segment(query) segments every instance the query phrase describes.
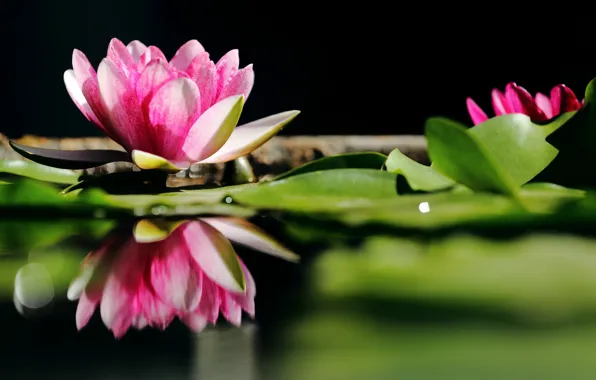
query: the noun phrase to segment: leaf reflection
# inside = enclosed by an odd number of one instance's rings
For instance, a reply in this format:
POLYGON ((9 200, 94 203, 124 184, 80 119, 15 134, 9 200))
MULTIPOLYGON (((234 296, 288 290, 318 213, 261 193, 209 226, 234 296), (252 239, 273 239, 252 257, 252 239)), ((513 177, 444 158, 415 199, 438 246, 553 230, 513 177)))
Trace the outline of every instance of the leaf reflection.
POLYGON ((142 329, 148 326, 164 329, 177 317, 192 330, 196 332, 202 331, 208 324, 215 324, 221 314, 230 324, 241 326, 243 312, 254 318, 256 287, 253 277, 233 248, 231 241, 289 260, 295 260, 297 256, 251 223, 241 219, 212 217, 187 221, 143 220, 137 222, 132 232, 124 235, 119 230, 106 238, 100 248, 91 252, 84 260, 79 276, 72 281, 68 291, 68 299, 77 300, 76 322, 78 330, 85 327, 98 307, 103 322, 118 339, 131 328, 142 329))

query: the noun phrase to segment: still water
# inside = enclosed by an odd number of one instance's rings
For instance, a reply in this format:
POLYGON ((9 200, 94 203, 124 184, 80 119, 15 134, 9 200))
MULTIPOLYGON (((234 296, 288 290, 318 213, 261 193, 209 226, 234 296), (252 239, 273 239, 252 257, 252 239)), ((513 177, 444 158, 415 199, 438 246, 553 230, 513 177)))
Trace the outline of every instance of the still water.
POLYGON ((302 224, 261 217, 248 221, 235 218, 209 218, 186 220, 131 220, 123 221, 72 219, 0 219, 0 320, 3 328, 0 378, 5 379, 261 379, 593 379, 595 369, 596 329, 592 322, 596 309, 596 269, 594 240, 549 235, 498 242, 467 236, 439 242, 437 254, 421 253, 421 239, 411 237, 400 239, 383 237, 363 239, 329 230, 314 232, 302 224))

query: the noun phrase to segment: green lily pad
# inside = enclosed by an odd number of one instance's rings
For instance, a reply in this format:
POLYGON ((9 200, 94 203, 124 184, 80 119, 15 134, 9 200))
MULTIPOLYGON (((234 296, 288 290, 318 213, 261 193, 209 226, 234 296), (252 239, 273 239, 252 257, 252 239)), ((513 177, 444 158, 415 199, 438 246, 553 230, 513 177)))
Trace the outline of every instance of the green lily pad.
POLYGON ((47 214, 47 209, 58 210, 62 216, 74 214, 97 215, 113 214, 118 216, 125 214, 141 217, 148 216, 182 216, 205 215, 227 215, 241 217, 249 217, 254 215, 254 210, 236 205, 220 203, 224 196, 223 192, 206 192, 189 196, 184 193, 169 193, 154 195, 110 195, 97 188, 86 189, 82 191, 78 190, 67 194, 61 194, 60 189, 50 184, 26 179, 22 179, 11 184, 0 186, 0 216, 10 210, 24 214, 38 211, 47 214))
POLYGON ((405 178, 410 188, 415 191, 434 191, 446 189, 454 186, 455 182, 451 179, 446 177, 431 167, 426 166, 415 161, 406 156, 397 149, 395 149, 389 155, 386 162, 387 171, 396 174, 402 174, 405 178))
POLYGON ((521 185, 531 180, 542 171, 551 163, 558 153, 557 149, 546 141, 546 137, 564 124, 574 113, 570 112, 562 115, 545 125, 534 124, 527 115, 519 114, 508 114, 492 118, 467 130, 469 134, 473 135, 482 143, 485 150, 489 152, 503 170, 509 174, 517 185, 521 185))
MULTIPOLYGON (((396 175, 381 170, 365 169, 336 169, 306 173, 275 181, 262 183, 251 186, 247 185, 216 189, 218 193, 225 193, 231 200, 245 206, 261 209, 268 209, 304 211, 340 210, 357 204, 364 205, 373 203, 377 200, 392 198, 397 196, 396 185, 396 175)), ((199 195, 210 190, 199 190, 193 193, 199 195)), ((185 193, 192 196, 193 190, 185 193)))
POLYGON ((443 118, 429 118, 426 123, 425 129, 428 142, 428 152, 433 165, 438 171, 475 191, 485 191, 504 194, 517 198, 518 187, 514 180, 502 167, 492 152, 488 150, 480 139, 467 131, 464 127, 453 121, 443 118))
POLYGON ((378 152, 363 152, 361 153, 349 153, 326 157, 321 158, 304 164, 280 175, 274 178, 274 180, 278 180, 301 174, 323 170, 351 168, 354 169, 382 169, 388 157, 378 152))
POLYGON ((29 162, 21 160, 0 160, 0 173, 5 173, 13 175, 21 176, 39 180, 61 184, 65 184, 69 185, 77 182, 80 175, 80 173, 72 170, 55 168, 42 165, 33 162, 29 162))

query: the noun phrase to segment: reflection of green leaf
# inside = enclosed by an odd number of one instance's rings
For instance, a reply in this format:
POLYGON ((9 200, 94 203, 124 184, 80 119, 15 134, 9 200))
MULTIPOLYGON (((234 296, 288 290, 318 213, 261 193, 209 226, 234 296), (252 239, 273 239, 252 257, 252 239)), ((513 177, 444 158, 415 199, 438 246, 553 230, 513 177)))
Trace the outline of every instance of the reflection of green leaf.
POLYGON ((326 157, 315 160, 302 165, 278 176, 273 180, 277 180, 286 178, 300 174, 317 171, 335 169, 346 169, 350 168, 355 169, 381 169, 388 157, 380 153, 372 152, 364 152, 362 153, 349 153, 326 157))
POLYGON ((410 188, 416 191, 434 191, 448 188, 454 185, 453 181, 435 170, 434 168, 423 165, 402 154, 398 149, 394 149, 390 154, 386 162, 387 171, 396 174, 402 174, 405 178, 410 188))
POLYGON ((39 180, 44 181, 62 184, 72 184, 77 182, 80 174, 74 171, 65 169, 60 169, 46 166, 31 162, 20 160, 14 160, 10 161, 4 160, 0 160, 0 173, 6 173, 21 176, 28 177, 39 180))
POLYGON ((527 329, 495 323, 441 323, 440 315, 434 314, 436 322, 426 322, 427 316, 423 315, 413 323, 401 322, 339 311, 318 312, 314 313, 290 325, 275 341, 276 366, 270 366, 272 373, 268 378, 291 380, 308 380, 405 379, 428 380, 444 379, 473 380, 531 379, 552 380, 570 379, 579 380, 591 380, 596 370, 596 363, 593 358, 595 352, 596 330, 595 325, 562 327, 550 329, 527 329), (358 358, 348 362, 345 358, 358 358))
POLYGON ((533 124, 528 116, 521 114, 508 114, 492 118, 472 128, 468 129, 468 133, 476 137, 483 146, 496 160, 501 168, 511 176, 517 185, 521 185, 532 179, 547 167, 557 154, 557 149, 545 141, 546 136, 561 125, 573 115, 573 113, 567 113, 546 125, 533 124))
POLYGON ((322 256, 317 268, 318 290, 326 297, 342 299, 347 297, 365 300, 373 298, 387 300, 398 303, 407 301, 433 305, 458 305, 482 310, 503 312, 513 317, 528 321, 556 322, 596 316, 596 239, 561 235, 531 235, 511 240, 489 240, 463 235, 427 241, 418 241, 395 238, 372 240, 363 248, 358 248, 360 255, 350 251, 336 250, 322 256))
MULTIPOLYGON (((35 257, 32 262, 42 264, 48 272, 51 277, 55 293, 60 294, 66 290, 69 283, 76 274, 79 269, 80 261, 84 253, 72 248, 68 248, 44 251, 35 257)), ((16 256, 3 258, 0 268, 0 296, 5 297, 12 296, 13 289, 15 280, 15 276, 19 270, 29 262, 26 257, 21 257, 16 256)))
POLYGON ((426 124, 426 135, 428 142, 428 152, 435 168, 439 171, 460 183, 476 191, 486 191, 504 194, 515 197, 517 193, 517 186, 512 177, 500 166, 498 161, 477 137, 467 132, 465 128, 457 123, 443 118, 429 118, 426 124))
POLYGON ((582 188, 596 187, 596 160, 593 152, 596 139, 596 78, 587 85, 583 107, 573 115, 565 125, 550 135, 546 140, 560 151, 544 174, 544 180, 554 182, 566 186, 582 188))
POLYGON ((31 219, 18 220, 10 219, 0 219, 0 254, 26 254, 33 250, 39 249, 53 245, 69 237, 79 235, 84 235, 98 239, 104 236, 107 232, 113 228, 115 222, 108 220, 85 220, 61 218, 61 219, 51 221, 40 219, 31 220, 31 219))

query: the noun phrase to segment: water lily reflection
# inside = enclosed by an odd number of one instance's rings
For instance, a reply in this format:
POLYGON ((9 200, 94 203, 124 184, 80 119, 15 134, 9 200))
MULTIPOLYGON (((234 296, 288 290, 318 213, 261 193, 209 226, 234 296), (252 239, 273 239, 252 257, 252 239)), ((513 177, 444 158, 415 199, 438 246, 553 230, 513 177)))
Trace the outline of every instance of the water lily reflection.
POLYGON ((254 317, 256 288, 255 283, 249 271, 235 252, 230 240, 263 251, 294 260, 294 255, 253 224, 237 218, 205 218, 175 223, 141 221, 135 227, 133 236, 125 237, 115 235, 109 238, 100 249, 90 253, 83 263, 80 276, 72 282, 68 292, 69 299, 78 301, 76 316, 77 329, 86 326, 98 305, 103 323, 119 338, 131 327, 139 329, 149 326, 164 329, 177 317, 194 331, 201 331, 209 324, 215 324, 220 314, 233 325, 241 325, 243 309, 249 316, 254 317))

